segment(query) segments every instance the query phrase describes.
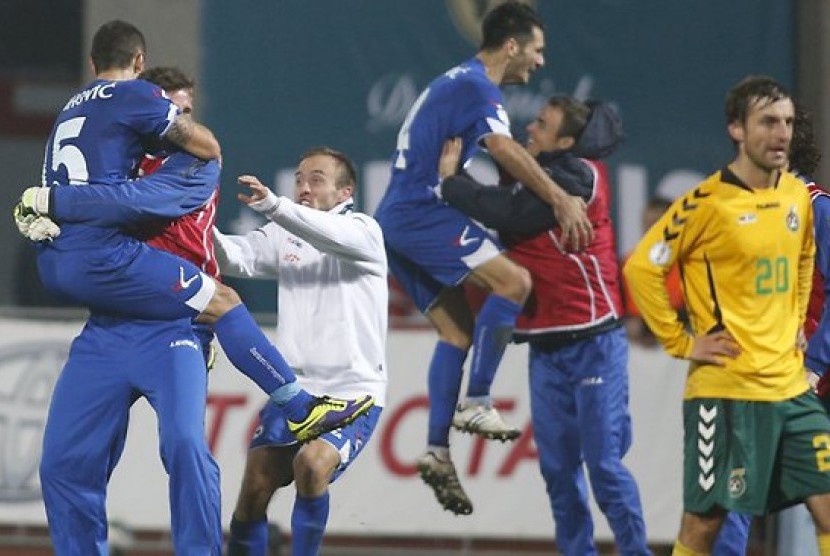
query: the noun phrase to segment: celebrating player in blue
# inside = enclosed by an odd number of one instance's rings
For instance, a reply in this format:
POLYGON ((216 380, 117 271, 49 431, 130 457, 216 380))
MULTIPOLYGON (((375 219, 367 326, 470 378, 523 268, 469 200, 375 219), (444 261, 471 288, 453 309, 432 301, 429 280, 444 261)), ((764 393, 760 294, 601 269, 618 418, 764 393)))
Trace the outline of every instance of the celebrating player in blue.
MULTIPOLYGON (((218 283, 185 260, 150 247, 112 227, 101 227, 75 221, 72 213, 105 209, 99 201, 122 193, 126 202, 135 190, 124 186, 147 148, 185 149, 171 155, 161 170, 143 180, 151 189, 171 180, 216 185, 219 175, 219 144, 210 132, 177 109, 158 86, 134 78, 143 70, 146 49, 143 34, 127 22, 113 21, 101 27, 93 39, 91 55, 97 78, 69 100, 59 115, 47 145, 43 174, 44 188, 27 190, 15 213, 19 224, 39 215, 61 215, 60 208, 66 203, 60 236, 38 245, 38 268, 46 288, 87 306, 91 314, 82 334, 76 340, 54 390, 44 437, 40 480, 56 554, 106 554, 106 483, 121 453, 130 403, 134 395, 124 375, 141 382, 143 369, 168 368, 167 383, 155 384, 159 391, 144 391, 154 408, 173 383, 194 377, 183 369, 199 368, 204 376, 204 362, 190 322, 193 317, 212 325, 229 359, 265 391, 282 409, 297 440, 303 442, 349 422, 369 410, 373 402, 371 395, 353 401, 312 396, 297 385, 294 373, 265 336, 233 290, 218 283), (123 368, 115 368, 103 354, 122 349, 123 368), (94 200, 82 206, 74 195, 94 200), (117 193, 112 196, 102 195, 100 189, 117 193)), ((174 533, 190 534, 218 515, 219 486, 205 498, 180 505, 181 493, 217 472, 205 455, 191 454, 177 441, 179 430, 161 430, 162 458, 170 475, 174 533), (173 473, 195 456, 206 460, 193 473, 173 473)), ((179 554, 220 554, 221 528, 211 537, 174 539, 179 554)), ((199 404, 181 400, 176 406, 199 412, 199 404)), ((204 398, 204 381, 194 384, 194 396, 204 398)))
POLYGON ((457 514, 471 514, 473 506, 461 487, 449 454, 449 427, 500 440, 515 439, 521 431, 505 424, 491 403, 490 388, 518 314, 532 288, 529 273, 502 254, 502 247, 466 215, 444 204, 433 189, 439 182, 439 159, 446 139, 461 138, 464 163, 480 148, 485 148, 505 169, 537 193, 552 209, 561 228, 564 243, 581 250, 592 238, 592 226, 585 214, 585 202, 564 192, 512 137, 499 85, 528 83, 531 74, 543 65, 544 32, 541 20, 531 7, 511 0, 488 12, 482 24, 483 41, 477 55, 433 80, 414 103, 399 132, 390 185, 375 214, 384 233, 391 270, 438 332, 439 339, 428 372, 430 404, 427 451, 418 462, 419 471, 443 507, 457 514), (475 320, 460 285, 469 279, 491 291, 475 320), (457 406, 463 365, 471 345, 473 353, 466 400, 457 406))

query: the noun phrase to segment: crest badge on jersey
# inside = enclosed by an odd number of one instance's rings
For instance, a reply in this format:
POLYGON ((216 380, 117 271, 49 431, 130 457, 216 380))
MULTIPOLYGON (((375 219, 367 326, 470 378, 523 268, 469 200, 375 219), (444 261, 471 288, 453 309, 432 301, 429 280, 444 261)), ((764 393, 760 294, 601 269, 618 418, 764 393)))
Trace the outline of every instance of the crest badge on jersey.
POLYGON ((744 468, 736 468, 731 471, 728 481, 728 490, 730 498, 740 498, 746 491, 746 483, 745 476, 746 472, 744 468))
POLYGON ((799 229, 799 219, 798 215, 796 211, 796 205, 792 205, 789 210, 786 217, 786 225, 789 230, 794 232, 799 229))
POLYGON ((671 247, 664 241, 660 241, 651 247, 649 251, 649 260, 654 264, 660 266, 665 266, 669 261, 671 257, 671 247))

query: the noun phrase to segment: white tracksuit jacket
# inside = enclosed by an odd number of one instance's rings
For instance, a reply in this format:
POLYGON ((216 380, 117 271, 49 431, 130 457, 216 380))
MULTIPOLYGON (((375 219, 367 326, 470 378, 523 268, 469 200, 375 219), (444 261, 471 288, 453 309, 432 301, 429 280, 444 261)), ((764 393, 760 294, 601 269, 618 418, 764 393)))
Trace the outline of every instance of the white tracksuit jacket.
POLYGON ((387 377, 385 354, 388 314, 387 262, 381 229, 374 219, 365 214, 352 212, 353 202, 351 198, 327 212, 302 206, 285 197, 280 197, 278 207, 267 224, 243 236, 225 235, 215 230, 216 254, 221 274, 236 277, 278 279, 278 321, 275 345, 297 374, 300 385, 312 394, 351 398, 364 394, 373 394, 379 407, 385 404, 387 377))

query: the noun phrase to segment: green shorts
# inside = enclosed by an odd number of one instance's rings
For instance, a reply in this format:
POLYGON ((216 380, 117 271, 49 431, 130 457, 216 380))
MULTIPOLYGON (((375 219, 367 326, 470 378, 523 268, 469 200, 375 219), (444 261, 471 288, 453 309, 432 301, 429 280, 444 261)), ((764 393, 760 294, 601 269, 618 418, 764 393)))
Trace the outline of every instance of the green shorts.
POLYGON ((745 401, 713 398, 692 399, 684 401, 684 510, 693 513, 705 513, 717 506, 731 510, 759 515, 797 504, 812 495, 830 492, 830 421, 814 392, 810 391, 795 398, 778 402, 745 401))

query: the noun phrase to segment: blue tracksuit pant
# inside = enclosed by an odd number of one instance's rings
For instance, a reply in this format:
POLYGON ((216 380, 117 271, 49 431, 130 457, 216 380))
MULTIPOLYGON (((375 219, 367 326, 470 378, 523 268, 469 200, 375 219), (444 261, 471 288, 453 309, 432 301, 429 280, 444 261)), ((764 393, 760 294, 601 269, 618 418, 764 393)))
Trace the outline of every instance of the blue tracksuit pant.
POLYGON ((124 320, 94 315, 72 345, 69 357, 54 389, 45 431, 40 474, 44 500, 55 552, 59 555, 107 555, 107 519, 105 506, 107 483, 123 449, 131 404, 140 396, 145 396, 157 414, 162 463, 169 476, 169 498, 173 541, 177 555, 220 555, 222 545, 222 530, 220 510, 219 470, 208 449, 204 431, 207 379, 201 347, 196 341, 189 318, 170 322, 124 320))
POLYGON ((728 512, 724 522, 719 532, 711 552, 712 556, 744 556, 748 545, 749 533, 752 521, 751 515, 734 512, 728 512))
POLYGON ((632 475, 621 461, 631 443, 631 424, 628 409, 628 343, 624 329, 618 328, 553 350, 531 345, 529 362, 531 408, 535 439, 538 449, 541 471, 546 484, 555 522, 557 547, 567 556, 597 555, 593 540, 593 524, 589 509, 583 463, 587 469, 594 498, 606 517, 615 537, 619 553, 624 556, 649 554, 638 488, 632 475))

